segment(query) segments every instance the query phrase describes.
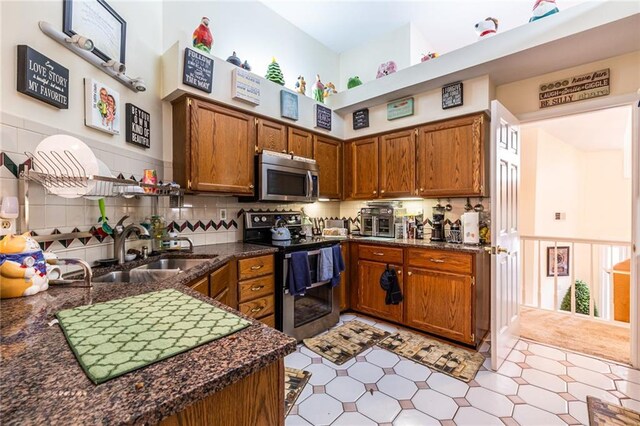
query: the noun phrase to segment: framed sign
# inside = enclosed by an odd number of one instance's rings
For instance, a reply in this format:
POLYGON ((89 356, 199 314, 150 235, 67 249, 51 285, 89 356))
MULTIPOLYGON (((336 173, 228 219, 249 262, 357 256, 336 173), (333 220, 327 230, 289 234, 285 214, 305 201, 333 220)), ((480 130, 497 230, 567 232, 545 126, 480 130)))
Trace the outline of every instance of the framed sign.
POLYGON ((369 127, 369 108, 364 108, 354 112, 352 120, 353 122, 353 130, 363 129, 369 127))
POLYGON ((232 78, 232 98, 239 100, 255 105, 260 105, 260 80, 258 76, 244 69, 236 67, 233 71, 232 78))
POLYGON ((126 118, 125 131, 125 138, 127 142, 146 148, 150 148, 150 114, 130 103, 127 102, 125 114, 126 118))
POLYGON ((410 97, 387 103, 387 120, 393 120, 404 117, 410 116, 414 114, 414 98, 410 97))
POLYGON ((120 104, 119 93, 108 86, 98 81, 91 79, 85 79, 85 125, 107 133, 116 134, 120 134, 120 119, 122 107, 120 104))
POLYGON ((212 90, 214 63, 213 59, 190 48, 185 48, 183 75, 183 84, 185 84, 208 93, 211 93, 212 90))
POLYGON ((95 44, 92 52, 106 62, 112 59, 124 64, 126 48, 126 23, 122 17, 103 0, 63 0, 63 32, 69 36, 78 34, 91 40, 95 44))
POLYGON ((555 276, 556 268, 557 264, 557 276, 569 276, 570 246, 558 246, 556 251, 556 247, 547 247, 547 277, 551 277, 555 276))
POLYGON ((280 97, 281 117, 288 118, 294 120, 298 120, 299 116, 298 107, 298 95, 294 93, 290 92, 286 90, 280 90, 280 97))
POLYGON ((603 69, 597 71, 560 80, 542 84, 539 88, 539 108, 545 108, 575 102, 587 99, 609 95, 610 91, 610 69, 603 69))
POLYGON ((463 82, 456 82, 442 87, 442 109, 447 109, 464 105, 463 104, 463 82))
POLYGON ((314 110, 315 112, 315 127, 331 131, 332 125, 332 110, 320 104, 315 104, 314 110))
POLYGON ((26 45, 18 45, 17 76, 17 88, 18 92, 25 94, 60 109, 68 109, 69 95, 69 70, 56 62, 52 60, 26 45))

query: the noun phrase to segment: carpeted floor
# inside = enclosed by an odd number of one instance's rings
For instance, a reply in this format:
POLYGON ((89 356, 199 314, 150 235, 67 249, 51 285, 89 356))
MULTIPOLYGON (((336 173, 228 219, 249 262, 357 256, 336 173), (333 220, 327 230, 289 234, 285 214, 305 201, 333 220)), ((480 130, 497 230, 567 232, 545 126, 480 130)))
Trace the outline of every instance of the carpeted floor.
POLYGON ((521 307, 520 332, 520 337, 562 348, 628 364, 630 360, 630 333, 628 328, 570 316, 543 310, 521 307))

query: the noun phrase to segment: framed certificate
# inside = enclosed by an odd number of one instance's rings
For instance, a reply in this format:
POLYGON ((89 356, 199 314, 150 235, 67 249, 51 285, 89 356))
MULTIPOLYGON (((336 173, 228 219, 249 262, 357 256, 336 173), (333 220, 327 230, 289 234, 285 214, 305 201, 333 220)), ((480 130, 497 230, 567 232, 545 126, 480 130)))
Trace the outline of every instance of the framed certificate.
POLYGON ((77 34, 88 38, 93 41, 94 45, 93 53, 106 62, 112 59, 125 64, 126 38, 126 22, 103 0, 64 0, 63 27, 63 32, 69 36, 77 34))

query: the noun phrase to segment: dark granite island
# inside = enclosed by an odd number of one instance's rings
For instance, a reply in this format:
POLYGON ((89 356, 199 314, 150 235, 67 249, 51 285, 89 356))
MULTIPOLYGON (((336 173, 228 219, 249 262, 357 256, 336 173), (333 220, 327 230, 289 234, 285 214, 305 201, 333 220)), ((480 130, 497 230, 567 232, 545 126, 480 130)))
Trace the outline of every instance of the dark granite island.
MULTIPOLYGON (((30 297, 2 300, 0 304, 0 346, 2 359, 0 369, 0 421, 4 424, 174 424, 275 425, 284 423, 284 393, 283 358, 297 348, 295 340, 279 332, 189 289, 184 285, 203 274, 212 272, 235 258, 250 257, 272 253, 274 249, 238 243, 197 247, 193 257, 218 256, 173 277, 156 283, 95 283, 92 292, 82 288, 52 287, 47 291, 30 297), (96 303, 169 288, 173 288, 250 320, 250 326, 236 333, 95 386, 86 376, 68 345, 59 325, 51 323, 57 311, 83 305, 89 296, 96 303)), ((104 268, 95 275, 106 272, 104 268)))

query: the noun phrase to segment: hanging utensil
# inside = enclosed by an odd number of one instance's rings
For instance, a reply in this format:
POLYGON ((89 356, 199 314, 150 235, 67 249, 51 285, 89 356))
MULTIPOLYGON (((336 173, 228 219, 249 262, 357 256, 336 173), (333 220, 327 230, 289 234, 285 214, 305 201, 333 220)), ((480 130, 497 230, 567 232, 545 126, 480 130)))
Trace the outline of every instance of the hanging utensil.
POLYGON ((443 208, 443 207, 440 202, 440 199, 437 199, 437 204, 433 207, 435 208, 439 208, 437 209, 443 208))
POLYGON ((470 202, 470 198, 468 197, 467 196, 465 207, 464 205, 464 209, 467 213, 468 212, 473 210, 473 207, 470 202))
POLYGON ((480 197, 478 202, 473 208, 474 211, 477 212, 482 212, 484 211, 484 207, 482 203, 483 198, 481 197, 480 197))
POLYGON ((106 210, 104 197, 98 200, 98 203, 101 216, 98 221, 98 222, 102 224, 101 228, 107 235, 111 235, 113 232, 113 230, 107 222, 108 222, 108 218, 106 216, 106 210))
POLYGON ((451 198, 447 199, 447 204, 445 206, 445 210, 448 211, 452 211, 453 207, 451 204, 451 199, 449 199, 451 198))

